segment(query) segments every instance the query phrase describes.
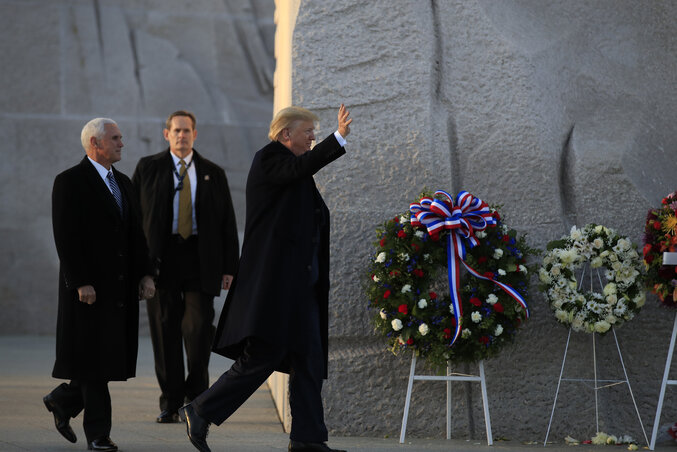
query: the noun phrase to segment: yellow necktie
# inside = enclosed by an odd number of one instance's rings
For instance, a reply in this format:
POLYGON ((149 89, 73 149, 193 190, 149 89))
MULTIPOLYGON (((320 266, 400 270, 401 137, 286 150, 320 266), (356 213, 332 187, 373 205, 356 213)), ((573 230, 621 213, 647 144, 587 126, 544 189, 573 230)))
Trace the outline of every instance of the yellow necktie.
POLYGON ((185 173, 187 171, 185 162, 182 158, 180 161, 180 175, 183 176, 182 187, 179 193, 178 225, 178 234, 186 240, 192 233, 192 210, 191 189, 189 176, 185 173))

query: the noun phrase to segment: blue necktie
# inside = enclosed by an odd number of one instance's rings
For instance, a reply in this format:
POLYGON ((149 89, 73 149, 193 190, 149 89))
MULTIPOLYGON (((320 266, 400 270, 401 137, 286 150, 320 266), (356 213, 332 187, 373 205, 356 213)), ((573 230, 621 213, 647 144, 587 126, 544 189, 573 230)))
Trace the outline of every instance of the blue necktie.
POLYGON ((113 175, 112 171, 108 171, 107 178, 108 179, 111 191, 114 197, 121 215, 122 215, 122 197, 121 192, 117 183, 113 175))

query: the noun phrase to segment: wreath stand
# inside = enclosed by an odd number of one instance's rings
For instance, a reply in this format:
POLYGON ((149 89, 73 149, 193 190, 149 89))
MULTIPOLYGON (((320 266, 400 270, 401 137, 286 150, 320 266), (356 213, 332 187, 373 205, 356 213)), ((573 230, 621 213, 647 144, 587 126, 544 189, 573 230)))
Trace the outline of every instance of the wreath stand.
MULTIPOLYGON (((596 432, 599 432, 598 394, 598 390, 624 383, 628 385, 627 386, 646 442, 648 446, 649 443, 634 396, 627 374, 617 336, 613 326, 611 329, 613 333, 620 362, 624 373, 625 379, 621 380, 601 380, 597 378, 597 368, 595 338, 596 333, 592 333, 593 368, 594 374, 594 379, 562 378, 566 361, 572 329, 570 327, 568 334, 560 373, 550 418, 544 442, 544 446, 546 446, 556 406, 559 391, 562 381, 568 381, 592 383, 595 397, 595 410, 596 432), (599 383, 606 383, 600 387, 599 383)), ((587 265, 583 267, 579 281, 579 290, 583 283, 583 278, 585 274, 587 265)), ((592 268, 590 268, 590 283, 592 291, 593 281, 592 268)), ((597 276, 601 286, 603 286, 598 269, 597 276)))
POLYGON ((485 422, 487 438, 487 443, 489 446, 493 445, 493 441, 489 411, 484 368, 482 359, 479 362, 479 376, 454 373, 451 372, 451 366, 447 366, 447 376, 415 375, 415 367, 417 359, 415 352, 413 352, 408 384, 400 437, 400 444, 404 443, 409 410, 413 385, 414 380, 431 381, 446 381, 447 390, 446 423, 446 438, 451 439, 451 381, 461 381, 480 382, 482 395, 485 422))
POLYGON ((562 378, 567 356, 571 333, 571 327, 569 330, 562 364, 550 418, 544 442, 544 446, 546 446, 556 406, 560 386, 563 381, 584 382, 588 383, 593 382, 593 387, 595 398, 595 409, 596 431, 599 432, 598 395, 598 390, 624 383, 627 385, 635 410, 647 444, 649 443, 634 396, 627 374, 622 355, 615 331, 612 326, 612 329, 621 365, 624 373, 625 379, 620 380, 602 380, 597 378, 597 367, 595 345, 595 333, 592 333, 593 365, 594 373, 594 379, 562 378), (606 383, 602 386, 599 386, 600 383, 606 383))
MULTIPOLYGON (((651 441, 649 447, 650 450, 654 450, 664 399, 666 387, 668 385, 677 385, 677 380, 668 380, 677 334, 677 313, 675 317, 672 334, 666 361, 665 368, 660 391, 652 434, 651 441)), ((664 252, 663 257, 663 265, 677 265, 677 252, 664 252)))

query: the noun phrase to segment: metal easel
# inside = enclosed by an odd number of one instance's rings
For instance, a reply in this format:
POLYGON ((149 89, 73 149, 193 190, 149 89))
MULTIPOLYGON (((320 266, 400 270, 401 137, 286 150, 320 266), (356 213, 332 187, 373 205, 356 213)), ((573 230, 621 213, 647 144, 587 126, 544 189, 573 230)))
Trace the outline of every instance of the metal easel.
MULTIPOLYGON (((657 406, 655 419, 652 434, 651 441, 649 445, 649 450, 654 450, 664 399, 666 386, 671 385, 677 385, 677 380, 672 380, 668 379, 677 335, 677 313, 676 313, 667 357, 657 406)), ((677 252, 663 252, 663 265, 677 265, 677 252)))
MULTIPOLYGON (((624 373, 625 379, 621 380, 601 380, 597 378, 597 368, 595 340, 595 333, 592 333, 593 367, 594 375, 594 379, 563 378, 563 374, 572 330, 569 328, 562 364, 550 418, 543 446, 547 445, 548 438, 557 402, 559 391, 562 381, 568 381, 583 382, 588 383, 592 381, 595 398, 595 409, 596 431, 599 432, 598 390, 624 383, 627 385, 645 440, 648 446, 649 443, 634 396, 629 380, 616 334, 615 330, 612 326, 612 330, 621 365, 624 373), (600 383, 605 385, 599 386, 600 383)), ((587 265, 583 267, 579 281, 579 290, 582 284, 587 265)), ((590 277, 591 291, 593 286, 592 268, 590 268, 590 277)), ((603 286, 598 270, 597 276, 601 286, 603 286)), ((674 331, 673 333, 673 346, 674 344, 674 331)))
POLYGON ((410 406, 413 383, 415 380, 424 381, 446 381, 447 390, 446 419, 446 438, 451 439, 451 408, 452 404, 451 393, 451 385, 452 381, 462 381, 479 382, 481 386, 485 422, 488 445, 493 445, 493 439, 490 420, 484 368, 483 361, 479 361, 479 376, 454 373, 451 372, 451 366, 447 366, 447 376, 419 375, 415 375, 415 367, 417 358, 415 352, 413 352, 408 384, 400 437, 400 444, 404 443, 409 410, 410 406))

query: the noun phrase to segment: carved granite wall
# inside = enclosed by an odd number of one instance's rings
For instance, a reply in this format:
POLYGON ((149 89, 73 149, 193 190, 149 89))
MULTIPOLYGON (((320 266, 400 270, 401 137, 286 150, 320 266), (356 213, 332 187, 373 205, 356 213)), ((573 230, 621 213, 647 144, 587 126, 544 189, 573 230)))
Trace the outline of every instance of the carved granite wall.
POLYGON ((124 135, 123 160, 115 165, 130 176, 139 158, 166 148, 161 132, 166 116, 177 109, 191 109, 198 117, 197 150, 226 168, 241 230, 244 224, 244 185, 252 154, 266 142, 267 129, 272 113, 274 3, 266 0, 20 0, 0 0, 0 52, 4 56, 0 79, 0 134, 3 138, 0 150, 0 275, 0 334, 36 333, 53 334, 55 323, 58 264, 51 229, 50 197, 54 175, 77 163, 85 155, 79 140, 81 127, 92 117, 105 116, 117 120, 124 135))
MULTIPOLYGON (((630 0, 571 1, 459 0, 302 1, 294 33, 293 56, 293 102, 320 112, 322 135, 334 131, 336 108, 345 101, 355 118, 347 154, 315 177, 332 212, 331 375, 325 387, 326 418, 333 433, 365 435, 397 435, 401 422, 410 356, 392 357, 372 332, 365 298, 360 288, 376 225, 406 208, 422 188, 469 191, 490 202, 503 204, 504 217, 511 226, 528 233, 532 244, 539 247, 568 231, 571 225, 595 221, 614 227, 639 243, 646 210, 677 187, 674 158, 677 147, 677 3, 670 1, 637 2, 630 0)), ((533 317, 512 348, 486 364, 494 436, 524 440, 544 439, 563 355, 567 333, 538 296, 531 304, 533 317)), ((650 436, 673 317, 651 298, 634 322, 618 330, 618 338, 642 419, 650 436)), ((593 391, 583 383, 563 383, 550 439, 561 442, 566 435, 588 439, 595 431, 593 391)), ((444 436, 444 384, 416 382, 407 433, 420 436, 444 436)), ((600 390, 600 431, 644 438, 625 385, 600 390)), ((479 386, 468 383, 454 385, 454 436, 485 437, 479 386)), ((591 336, 574 334, 565 374, 571 378, 593 378, 591 336)), ((600 378, 623 378, 612 335, 596 342, 600 378)), ((677 393, 669 389, 662 422, 675 422, 677 393)))

